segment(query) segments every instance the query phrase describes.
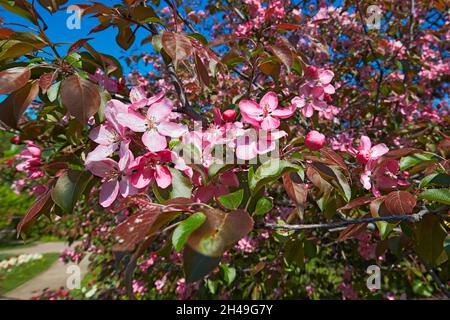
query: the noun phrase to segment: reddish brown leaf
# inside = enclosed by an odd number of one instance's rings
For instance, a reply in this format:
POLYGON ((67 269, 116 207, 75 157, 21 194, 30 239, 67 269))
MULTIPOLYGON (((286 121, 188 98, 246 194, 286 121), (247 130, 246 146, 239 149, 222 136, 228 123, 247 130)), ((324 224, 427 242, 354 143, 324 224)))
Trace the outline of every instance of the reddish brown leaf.
POLYGON ((68 50, 68 54, 69 54, 80 49, 85 43, 94 38, 82 38, 75 42, 70 46, 68 50))
POLYGON ((38 94, 39 90, 39 86, 37 81, 29 82, 29 83, 17 91, 10 94, 4 101, 0 103, 0 121, 6 125, 12 128, 17 128, 18 123, 22 115, 28 106, 31 104, 38 94))
POLYGON ((97 88, 92 82, 82 78, 75 74, 67 78, 62 82, 60 92, 61 98, 63 103, 71 115, 75 117, 83 125, 88 122, 89 118, 96 114, 99 109, 101 101, 101 97, 97 88))
POLYGON ((372 197, 368 197, 364 196, 355 199, 351 201, 346 205, 345 206, 338 209, 339 210, 349 210, 369 203, 377 199, 378 198, 372 197))
POLYGON ((200 57, 196 54, 195 53, 194 58, 195 67, 197 75, 201 82, 202 83, 207 86, 209 86, 210 82, 210 78, 207 70, 205 66, 200 57))
POLYGON ((393 215, 400 215, 411 214, 416 204, 416 200, 415 196, 410 193, 406 191, 393 191, 387 195, 384 202, 389 213, 393 215))
POLYGON ((322 156, 336 164, 343 169, 348 177, 350 177, 350 174, 347 166, 344 160, 339 154, 332 150, 327 148, 322 148, 321 152, 322 156))
POLYGON ((291 68, 292 67, 294 63, 295 57, 288 45, 284 43, 280 43, 276 45, 270 45, 269 48, 273 53, 287 68, 291 68))
POLYGON ((131 216, 117 226, 113 232, 114 239, 117 243, 113 245, 113 251, 134 251, 139 244, 149 239, 156 234, 159 229, 165 224, 173 220, 180 211, 165 211, 163 207, 154 205, 138 213, 131 216))
POLYGON ((51 72, 42 74, 39 79, 39 85, 41 88, 43 93, 46 93, 48 89, 49 89, 57 75, 57 71, 53 72, 51 72))
POLYGON ((51 208, 53 204, 51 197, 51 188, 39 197, 37 199, 16 227, 17 233, 19 235, 25 230, 41 215, 48 212, 51 208))
POLYGON ((296 30, 300 28, 301 28, 301 26, 296 24, 286 23, 282 23, 275 26, 275 28, 279 30, 296 30))
POLYGON ((409 147, 407 148, 403 148, 389 151, 385 156, 390 157, 398 158, 406 156, 412 153, 423 153, 424 151, 419 149, 413 148, 409 148, 409 147))
POLYGON ((4 40, 9 38, 11 35, 15 33, 16 32, 8 28, 0 28, 0 40, 4 40))
POLYGON ((193 48, 190 39, 186 36, 180 33, 176 33, 169 31, 164 31, 162 37, 162 45, 167 54, 173 59, 175 66, 180 62, 188 58, 192 54, 193 48))
MULTIPOLYGON (((354 224, 349 226, 345 229, 339 234, 338 241, 344 241, 353 237, 357 236, 366 230, 368 223, 362 223, 360 224, 354 224)), ((368 218, 370 214, 366 214, 363 218, 368 218)))
POLYGON ((296 172, 286 173, 288 174, 283 175, 283 183, 284 187, 290 198, 298 206, 302 206, 306 203, 308 190, 306 184, 302 183, 300 176, 296 172))
POLYGON ((29 67, 15 67, 1 71, 0 72, 0 94, 7 94, 17 90, 21 88, 26 85, 26 84, 30 78, 31 74, 29 67))

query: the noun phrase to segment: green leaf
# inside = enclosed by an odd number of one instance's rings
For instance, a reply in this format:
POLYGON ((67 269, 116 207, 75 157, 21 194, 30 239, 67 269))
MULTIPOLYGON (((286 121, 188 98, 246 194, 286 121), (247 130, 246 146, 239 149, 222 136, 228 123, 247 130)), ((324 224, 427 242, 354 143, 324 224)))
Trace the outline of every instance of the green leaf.
POLYGON ((160 203, 164 203, 171 199, 180 197, 183 198, 191 198, 192 189, 192 185, 189 179, 184 175, 180 171, 173 168, 168 168, 172 176, 172 184, 168 187, 164 189, 160 188, 156 183, 153 182, 152 189, 156 197, 160 203))
POLYGON ((244 194, 244 189, 240 189, 232 193, 224 195, 218 197, 219 202, 226 208, 232 210, 237 209, 242 202, 244 194))
POLYGON ((190 234, 195 230, 202 225, 206 218, 206 216, 201 212, 197 212, 188 217, 188 218, 180 223, 174 231, 172 237, 172 242, 177 252, 181 251, 190 234))
POLYGON ((227 264, 221 264, 220 267, 221 268, 223 273, 223 277, 225 282, 228 286, 235 280, 236 276, 236 269, 232 267, 228 267, 230 266, 227 264))
POLYGON ((291 171, 296 171, 300 169, 300 167, 285 160, 275 159, 270 159, 256 169, 256 171, 251 175, 249 170, 249 185, 251 192, 255 193, 263 186, 280 178, 284 173, 291 171))
POLYGON ((68 170, 59 177, 57 182, 51 194, 53 201, 67 213, 72 212, 74 207, 80 196, 89 182, 92 176, 89 172, 85 171, 68 170))
POLYGON ((328 165, 314 161, 313 165, 316 170, 320 175, 323 179, 330 183, 339 193, 343 197, 346 202, 349 202, 351 198, 351 189, 347 177, 344 175, 339 166, 332 165, 328 165))
POLYGON ((425 199, 429 201, 434 201, 450 205, 450 189, 429 189, 424 191, 419 195, 419 199, 425 199))
POLYGON ((441 186, 450 187, 450 175, 442 173, 434 173, 423 178, 421 182, 420 183, 419 188, 423 188, 428 186, 431 185, 437 185, 441 186))
POLYGON ((254 213, 255 216, 259 216, 263 215, 272 210, 273 206, 273 204, 272 200, 266 197, 265 197, 258 199, 254 213))
POLYGON ((304 248, 302 240, 293 238, 291 238, 286 242, 285 247, 285 259, 288 265, 289 264, 295 264, 303 268, 305 264, 304 261, 304 248))
POLYGON ((431 162, 435 161, 434 156, 434 155, 427 153, 417 153, 415 154, 404 157, 403 156, 400 160, 400 170, 403 171, 416 165, 425 162, 431 162))

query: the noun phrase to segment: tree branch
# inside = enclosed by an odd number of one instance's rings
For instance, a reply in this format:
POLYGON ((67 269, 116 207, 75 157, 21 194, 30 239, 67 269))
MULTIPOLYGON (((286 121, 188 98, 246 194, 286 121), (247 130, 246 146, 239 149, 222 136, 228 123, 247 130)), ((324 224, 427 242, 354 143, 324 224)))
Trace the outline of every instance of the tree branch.
POLYGON ((264 223, 260 224, 255 227, 274 229, 299 230, 310 229, 316 229, 323 228, 328 229, 363 223, 368 223, 380 221, 405 221, 414 223, 420 221, 423 215, 427 213, 419 213, 410 215, 394 216, 379 217, 369 218, 364 218, 337 222, 321 224, 308 224, 290 225, 286 224, 264 223))

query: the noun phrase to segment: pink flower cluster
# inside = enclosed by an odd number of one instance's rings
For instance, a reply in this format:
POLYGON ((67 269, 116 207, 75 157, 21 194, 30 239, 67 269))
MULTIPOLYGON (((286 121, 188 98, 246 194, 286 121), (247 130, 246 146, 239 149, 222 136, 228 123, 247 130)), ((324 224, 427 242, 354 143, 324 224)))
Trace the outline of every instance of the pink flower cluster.
POLYGON ((317 111, 319 116, 331 121, 340 110, 334 106, 327 104, 332 101, 331 95, 335 93, 335 89, 331 82, 334 76, 332 71, 319 68, 312 66, 308 66, 305 72, 305 81, 299 88, 299 96, 294 97, 291 102, 293 106, 301 111, 304 117, 308 118, 312 117, 315 111, 317 111))
POLYGON ((42 153, 42 149, 37 145, 30 140, 25 141, 26 147, 16 156, 16 160, 21 161, 20 163, 16 165, 16 170, 21 172, 25 172, 28 179, 36 179, 44 176, 44 172, 41 169, 43 162, 41 158, 42 153))

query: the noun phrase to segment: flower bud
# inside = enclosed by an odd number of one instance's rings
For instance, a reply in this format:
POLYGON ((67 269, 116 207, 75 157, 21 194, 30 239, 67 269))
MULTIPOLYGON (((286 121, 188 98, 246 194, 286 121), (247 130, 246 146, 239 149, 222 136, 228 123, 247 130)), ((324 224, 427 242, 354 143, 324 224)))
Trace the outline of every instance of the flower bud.
POLYGON ((225 122, 231 122, 235 119, 237 115, 236 111, 232 109, 228 109, 223 112, 223 118, 225 122))
POLYGON ((306 136, 305 138, 304 145, 310 149, 313 150, 319 150, 326 144, 326 140, 325 136, 317 131, 310 131, 306 136))

